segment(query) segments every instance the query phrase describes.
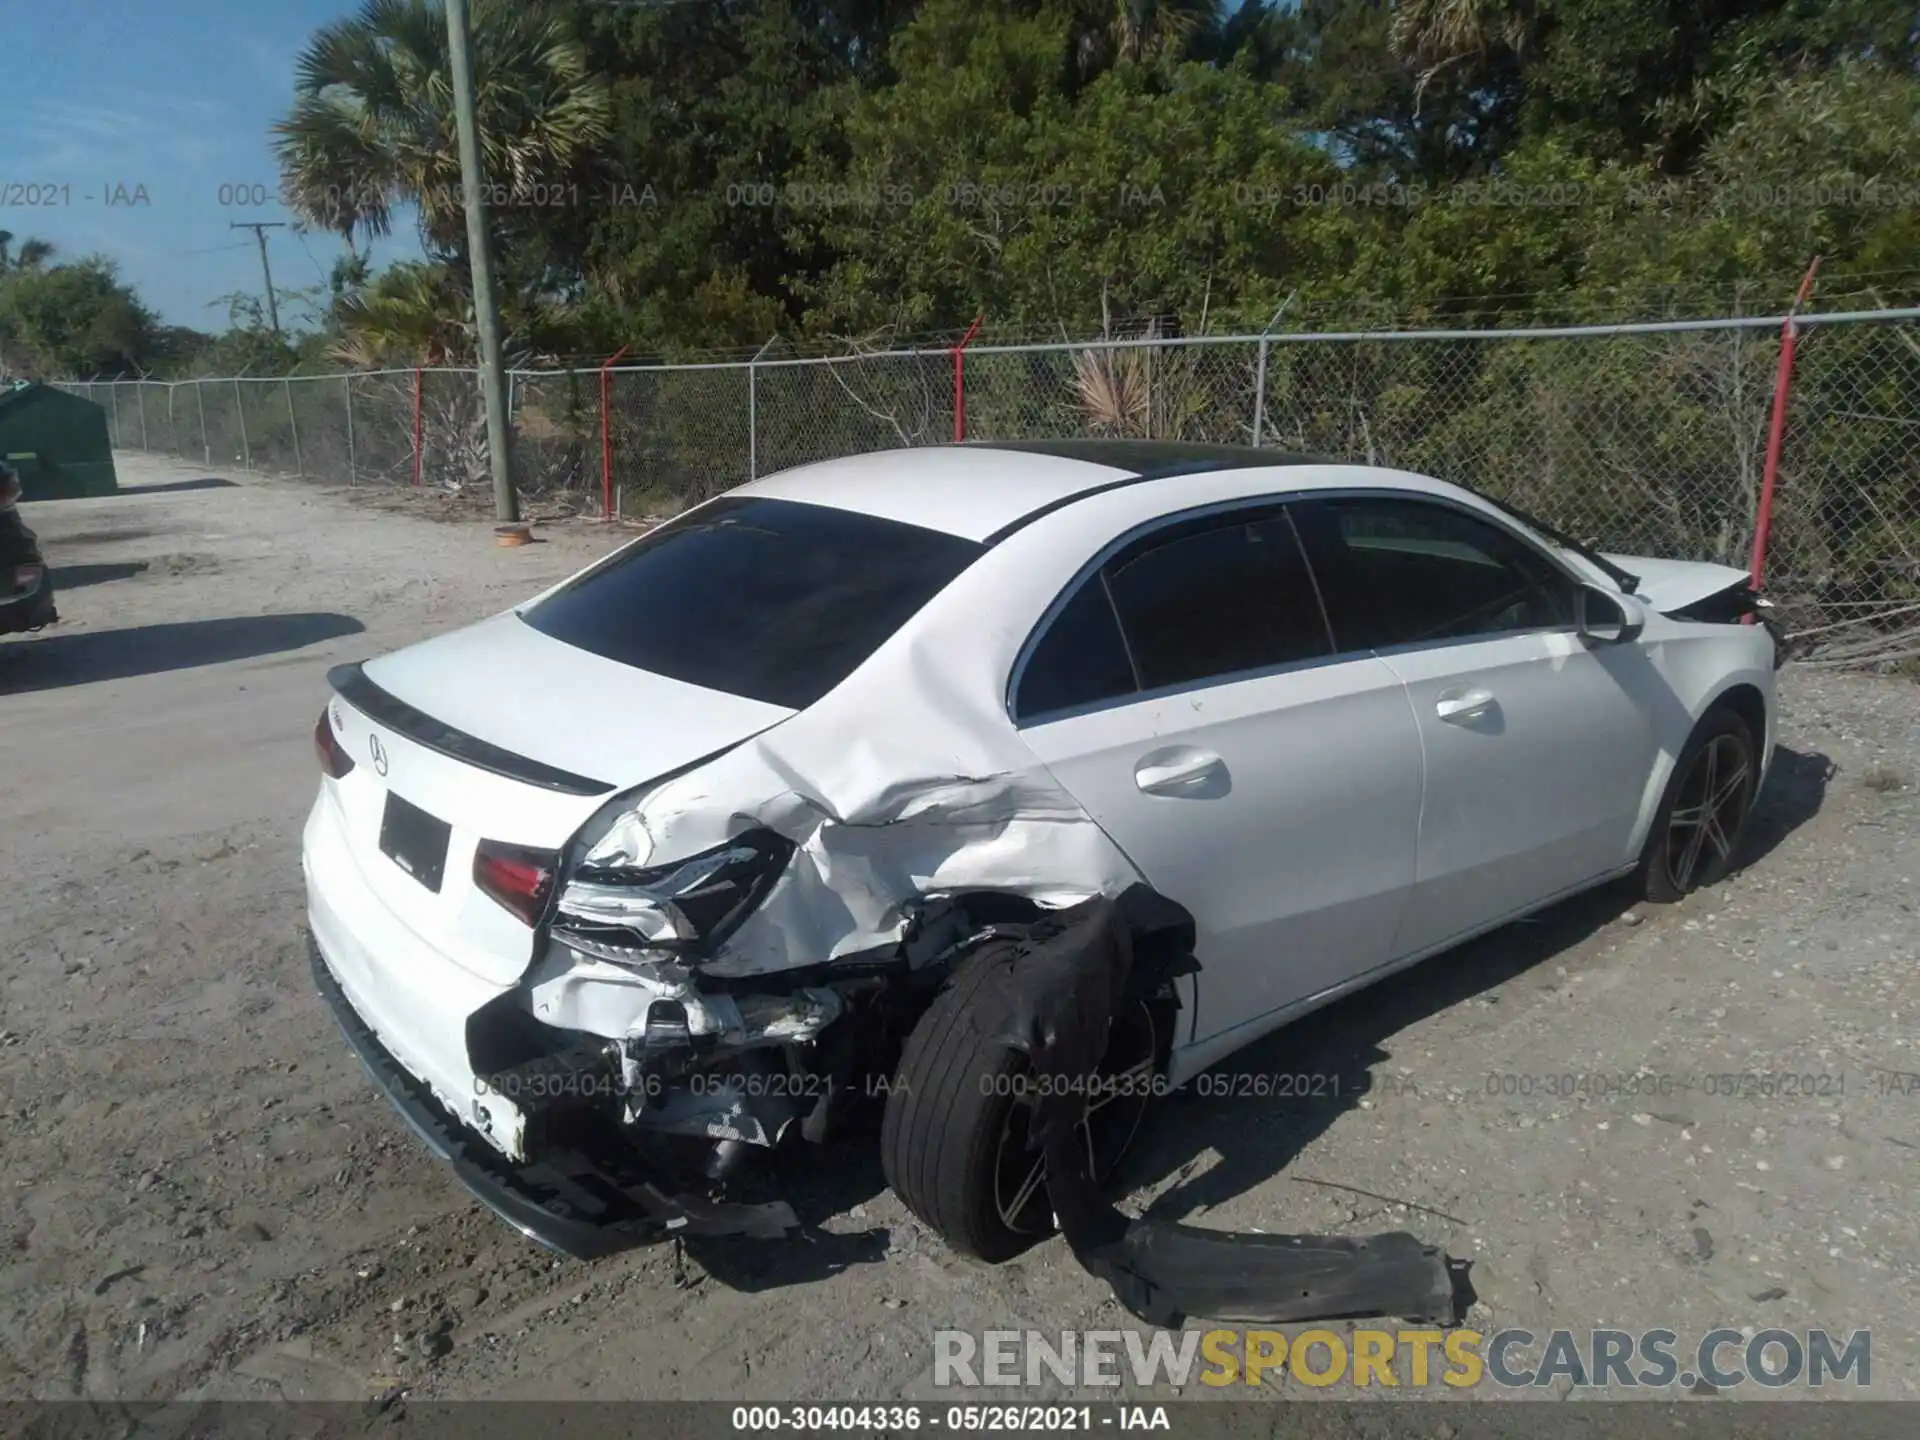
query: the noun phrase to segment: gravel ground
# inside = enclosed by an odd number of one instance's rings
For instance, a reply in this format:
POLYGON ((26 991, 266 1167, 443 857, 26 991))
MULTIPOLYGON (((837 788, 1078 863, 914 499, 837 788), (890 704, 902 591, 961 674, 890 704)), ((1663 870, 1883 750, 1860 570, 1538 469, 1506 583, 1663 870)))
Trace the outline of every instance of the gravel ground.
MULTIPOLYGON (((416 497, 358 495, 122 457, 123 495, 27 507, 57 573, 62 625, 0 644, 0 1154, 0 1397, 370 1397, 404 1384, 415 1397, 930 1398, 934 1329, 1117 1327, 1128 1319, 1056 1239, 998 1269, 951 1256, 890 1197, 869 1149, 851 1142, 793 1180, 805 1241, 652 1248, 591 1265, 548 1258, 477 1207, 373 1093, 311 991, 300 937, 299 826, 316 782, 309 738, 328 668, 500 609, 600 554, 619 537, 584 522, 556 523, 533 548, 497 549, 484 522, 416 497)), ((1206 1089, 1159 1105, 1130 1164, 1131 1204, 1222 1228, 1355 1233, 1408 1228, 1470 1261, 1477 1328, 1871 1328, 1875 1396, 1913 1397, 1920 1293, 1920 1059, 1914 1052, 1920 693, 1908 682, 1788 670, 1781 749, 1740 876, 1678 907, 1631 910, 1616 893, 1591 895, 1427 963, 1241 1054, 1206 1089)))

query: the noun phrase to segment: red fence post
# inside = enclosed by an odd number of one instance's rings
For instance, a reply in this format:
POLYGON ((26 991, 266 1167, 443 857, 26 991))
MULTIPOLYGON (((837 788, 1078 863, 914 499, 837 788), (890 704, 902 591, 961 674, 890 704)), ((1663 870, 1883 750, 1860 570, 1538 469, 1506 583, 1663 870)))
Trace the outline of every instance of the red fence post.
POLYGON ((983 321, 983 316, 977 316, 951 353, 953 358, 954 422, 954 442, 964 441, 966 432, 964 372, 964 357, 966 348, 976 335, 983 321))
POLYGON ((611 367, 627 354, 629 347, 623 346, 600 365, 599 383, 600 412, 602 435, 602 477, 603 521, 611 523, 614 518, 612 474, 612 459, 613 453, 610 406, 611 390, 611 367))
POLYGON ((1791 309, 1783 324, 1761 488, 1757 508, 1754 540, 1750 563, 1750 584, 1758 590, 1763 578, 1779 467, 1782 451, 1797 341, 1797 313, 1808 300, 1820 259, 1815 256, 1804 276, 1791 309))
POLYGON ((413 405, 412 416, 413 466, 412 485, 418 487, 422 481, 422 421, 423 371, 417 365, 413 372, 413 405))

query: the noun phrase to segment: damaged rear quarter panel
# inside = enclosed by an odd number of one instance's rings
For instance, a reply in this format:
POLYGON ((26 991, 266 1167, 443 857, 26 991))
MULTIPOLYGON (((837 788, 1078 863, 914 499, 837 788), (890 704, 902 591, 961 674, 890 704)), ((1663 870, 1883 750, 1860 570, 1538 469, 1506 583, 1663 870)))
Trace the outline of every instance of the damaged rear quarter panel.
POLYGON ((768 974, 886 945, 903 935, 907 903, 929 894, 986 891, 1022 895, 1050 908, 1121 890, 1141 877, 1127 858, 1025 745, 1004 709, 1007 678, 1030 626, 985 624, 983 615, 1039 616, 1074 568, 1021 543, 1022 532, 982 556, 834 691, 809 708, 707 764, 647 793, 635 808, 647 853, 634 856, 635 865, 665 864, 711 849, 745 830, 763 826, 793 841, 797 852, 769 896, 701 970, 723 978, 768 974))

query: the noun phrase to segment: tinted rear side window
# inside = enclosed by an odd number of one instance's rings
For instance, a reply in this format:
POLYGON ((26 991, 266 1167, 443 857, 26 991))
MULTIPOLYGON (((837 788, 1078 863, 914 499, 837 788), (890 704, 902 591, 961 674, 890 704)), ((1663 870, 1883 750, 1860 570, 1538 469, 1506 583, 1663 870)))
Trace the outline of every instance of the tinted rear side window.
POLYGON ((1293 527, 1283 511, 1270 511, 1263 515, 1230 519, 1212 518, 1153 535, 1108 565, 1108 582, 1143 688, 1182 684, 1324 656, 1332 650, 1325 619, 1293 527))
POLYGON ((839 683, 984 550, 977 542, 874 516, 790 501, 743 497, 722 499, 659 527, 612 560, 522 613, 524 621, 553 638, 628 665, 689 683, 791 708, 807 707, 839 683))
POLYGON ((1046 630, 1026 662, 1015 699, 1015 717, 1025 720, 1134 693, 1137 687, 1129 656, 1100 575, 1096 573, 1083 582, 1046 630))
POLYGON ((1201 682, 1330 655, 1333 642, 1296 532, 1284 509, 1269 505, 1236 514, 1207 516, 1151 531, 1123 549, 1086 579, 1046 627, 1025 663, 1014 702, 1015 719, 1028 724, 1054 713, 1163 687, 1201 682))

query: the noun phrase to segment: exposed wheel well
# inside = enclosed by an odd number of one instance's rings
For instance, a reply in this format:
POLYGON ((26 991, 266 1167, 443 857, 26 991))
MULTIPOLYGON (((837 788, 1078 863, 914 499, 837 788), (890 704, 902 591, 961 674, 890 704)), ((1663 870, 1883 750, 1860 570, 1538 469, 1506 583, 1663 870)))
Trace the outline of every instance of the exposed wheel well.
POLYGON ((1714 705, 1732 708, 1747 725, 1757 751, 1766 744, 1768 716, 1765 699, 1753 685, 1741 683, 1734 686, 1716 698, 1714 705))

